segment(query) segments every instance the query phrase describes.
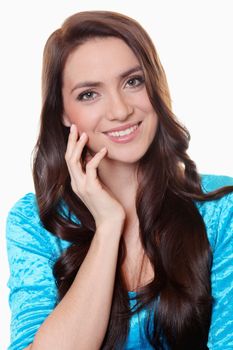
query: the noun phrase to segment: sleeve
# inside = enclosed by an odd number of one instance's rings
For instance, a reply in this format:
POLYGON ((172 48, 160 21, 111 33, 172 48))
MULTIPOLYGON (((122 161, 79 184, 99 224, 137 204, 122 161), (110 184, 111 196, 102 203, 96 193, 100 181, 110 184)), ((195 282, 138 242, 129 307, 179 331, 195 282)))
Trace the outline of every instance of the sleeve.
POLYGON ((214 300, 211 325, 209 335, 208 345, 210 350, 233 350, 233 192, 223 198, 223 202, 218 224, 218 231, 216 239, 215 246, 213 253, 212 280, 212 293, 214 300))
POLYGON ((55 307, 57 297, 56 292, 56 286, 52 271, 54 262, 52 258, 53 255, 50 238, 51 234, 43 228, 40 222, 35 203, 35 199, 33 194, 28 194, 13 207, 9 213, 6 227, 8 256, 10 271, 8 286, 10 290, 9 298, 9 302, 11 310, 11 343, 8 350, 21 350, 28 346, 32 341, 39 327, 55 307))

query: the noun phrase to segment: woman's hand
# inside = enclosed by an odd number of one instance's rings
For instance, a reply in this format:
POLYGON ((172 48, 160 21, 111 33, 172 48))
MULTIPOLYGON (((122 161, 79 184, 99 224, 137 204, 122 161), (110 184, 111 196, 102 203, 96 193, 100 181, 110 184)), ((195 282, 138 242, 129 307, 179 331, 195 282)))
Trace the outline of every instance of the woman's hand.
POLYGON ((94 157, 86 162, 85 169, 83 169, 81 156, 88 139, 88 137, 84 132, 78 140, 78 134, 76 126, 72 124, 70 131, 65 158, 71 178, 71 187, 78 197, 82 200, 93 216, 96 224, 96 228, 106 224, 110 226, 118 223, 123 226, 125 218, 125 213, 122 206, 101 183, 97 175, 97 170, 100 163, 107 153, 107 149, 105 147, 96 153, 94 157))

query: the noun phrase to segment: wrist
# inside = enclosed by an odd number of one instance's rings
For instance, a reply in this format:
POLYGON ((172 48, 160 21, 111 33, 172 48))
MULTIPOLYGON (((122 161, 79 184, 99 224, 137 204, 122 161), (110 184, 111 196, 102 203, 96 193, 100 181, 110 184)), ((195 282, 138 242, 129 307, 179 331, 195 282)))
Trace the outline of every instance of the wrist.
POLYGON ((107 236, 121 237, 123 231, 125 219, 123 216, 122 218, 115 219, 117 218, 107 220, 107 221, 100 222, 96 224, 96 235, 107 236))

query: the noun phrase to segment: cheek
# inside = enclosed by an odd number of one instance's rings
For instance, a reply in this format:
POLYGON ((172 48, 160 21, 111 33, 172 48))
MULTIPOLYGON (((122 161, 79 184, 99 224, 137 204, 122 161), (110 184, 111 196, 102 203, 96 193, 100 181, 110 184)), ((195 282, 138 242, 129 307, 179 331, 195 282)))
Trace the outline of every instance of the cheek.
POLYGON ((159 123, 159 120, 157 114, 154 112, 152 116, 152 127, 154 135, 154 137, 157 132, 158 127, 159 123))
POLYGON ((142 102, 140 106, 139 107, 144 113, 145 118, 148 119, 149 123, 150 123, 151 127, 156 129, 158 124, 158 117, 153 107, 150 102, 149 98, 147 96, 142 102))
POLYGON ((140 109, 146 113, 148 114, 155 113, 154 109, 152 105, 146 90, 145 89, 140 92, 141 93, 137 96, 137 100, 135 101, 135 105, 140 109))
POLYGON ((88 134, 89 127, 87 122, 84 122, 84 119, 81 117, 75 117, 73 120, 73 122, 76 126, 80 135, 83 132, 87 132, 88 134))
POLYGON ((92 119, 86 111, 81 108, 77 108, 77 106, 75 105, 70 104, 69 107, 65 108, 66 114, 65 112, 67 120, 68 119, 71 124, 75 124, 77 126, 79 133, 86 132, 91 129, 92 125, 92 119))

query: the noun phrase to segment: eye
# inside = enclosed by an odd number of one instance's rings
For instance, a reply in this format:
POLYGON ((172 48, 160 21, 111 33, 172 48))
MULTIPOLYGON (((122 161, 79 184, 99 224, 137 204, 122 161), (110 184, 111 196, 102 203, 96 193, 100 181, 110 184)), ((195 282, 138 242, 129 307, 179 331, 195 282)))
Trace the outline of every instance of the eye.
POLYGON ((97 97, 97 93, 93 91, 86 91, 81 93, 80 93, 77 98, 80 101, 89 101, 95 99, 97 97))
POLYGON ((137 87, 143 84, 144 82, 144 78, 141 76, 135 76, 137 77, 133 77, 128 80, 126 84, 127 85, 130 87, 135 88, 133 87, 137 87))

